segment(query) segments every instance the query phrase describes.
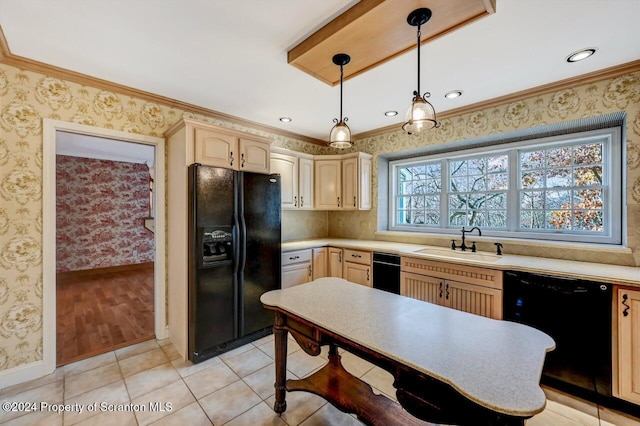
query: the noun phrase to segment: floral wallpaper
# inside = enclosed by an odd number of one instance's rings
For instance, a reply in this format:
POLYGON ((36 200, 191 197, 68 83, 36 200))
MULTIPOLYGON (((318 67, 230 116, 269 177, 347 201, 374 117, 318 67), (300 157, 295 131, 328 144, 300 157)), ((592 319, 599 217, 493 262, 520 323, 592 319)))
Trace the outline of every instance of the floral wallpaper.
POLYGON ((149 167, 145 164, 141 164, 57 155, 56 160, 56 272, 74 271, 149 262, 154 262, 154 240, 153 233, 144 227, 143 217, 149 217, 149 167))
MULTIPOLYGON (((173 124, 184 116, 271 138, 276 146, 313 154, 326 154, 334 151, 310 143, 187 112, 174 108, 0 64, 0 371, 42 359, 42 142, 42 118, 48 118, 160 137, 173 124)), ((328 236, 374 239, 377 226, 377 155, 386 153, 509 131, 624 110, 627 114, 626 140, 627 156, 627 243, 633 250, 633 255, 605 253, 601 255, 598 251, 533 249, 527 254, 604 262, 615 264, 640 264, 640 71, 621 76, 529 98, 445 119, 440 129, 419 135, 408 136, 397 130, 357 141, 352 150, 373 153, 373 208, 369 212, 328 212, 328 236)), ((301 213, 297 215, 282 215, 285 220, 294 219, 301 230, 303 223, 312 223, 318 212, 301 213)), ((525 244, 510 243, 505 249, 509 253, 528 250, 525 244)), ((306 230, 311 236, 323 231, 319 229, 306 230)))
MULTIPOLYGON (((375 232, 379 227, 377 221, 378 164, 377 155, 473 138, 622 111, 626 111, 626 183, 627 247, 632 248, 632 253, 602 249, 587 250, 575 247, 560 248, 542 244, 534 245, 512 240, 503 241, 505 253, 634 266, 640 266, 640 71, 617 77, 554 92, 522 99, 517 101, 444 119, 440 128, 417 135, 407 135, 399 129, 357 141, 351 150, 367 152, 374 155, 372 172, 373 206, 370 211, 347 212, 329 212, 329 237, 376 239, 375 232)), ((441 239, 416 235, 405 234, 401 236, 387 236, 377 235, 377 239, 382 239, 438 245, 450 244, 450 238, 441 239)), ((480 250, 493 251, 494 247, 490 242, 479 246, 480 250)))

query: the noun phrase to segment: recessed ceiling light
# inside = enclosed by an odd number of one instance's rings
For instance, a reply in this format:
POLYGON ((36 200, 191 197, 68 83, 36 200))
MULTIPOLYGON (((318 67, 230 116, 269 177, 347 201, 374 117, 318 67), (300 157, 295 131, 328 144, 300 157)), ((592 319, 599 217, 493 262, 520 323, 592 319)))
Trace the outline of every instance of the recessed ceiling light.
POLYGON ((445 98, 451 99, 456 98, 462 95, 463 92, 460 90, 454 90, 444 94, 445 98))
POLYGON ((597 49, 595 48, 587 48, 575 52, 569 55, 566 59, 567 62, 575 62, 580 61, 587 58, 591 56, 595 53, 597 49))
POLYGON ((293 120, 289 117, 281 117, 278 119, 282 122, 283 122, 287 123, 292 121, 293 120))
POLYGON ((399 113, 396 111, 386 111, 384 114, 384 115, 389 117, 394 116, 395 116, 399 113))

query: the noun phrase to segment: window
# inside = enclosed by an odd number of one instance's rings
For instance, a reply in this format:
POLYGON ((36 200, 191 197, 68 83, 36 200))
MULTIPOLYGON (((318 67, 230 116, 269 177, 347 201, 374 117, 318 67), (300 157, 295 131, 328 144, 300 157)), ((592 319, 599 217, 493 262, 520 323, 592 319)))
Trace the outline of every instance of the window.
POLYGON ((390 229, 415 232, 458 233, 461 227, 479 226, 485 235, 620 244, 622 215, 621 140, 619 127, 588 132, 439 154, 390 162, 390 229))

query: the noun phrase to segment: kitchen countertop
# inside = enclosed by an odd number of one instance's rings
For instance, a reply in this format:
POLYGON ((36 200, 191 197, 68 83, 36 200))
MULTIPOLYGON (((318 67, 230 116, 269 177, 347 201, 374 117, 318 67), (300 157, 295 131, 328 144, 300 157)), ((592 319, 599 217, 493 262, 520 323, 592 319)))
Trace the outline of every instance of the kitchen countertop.
POLYGON ((499 270, 509 270, 548 274, 566 277, 579 278, 601 282, 634 286, 640 287, 640 268, 636 267, 604 264, 545 258, 505 254, 497 256, 493 253, 483 252, 473 253, 456 251, 453 257, 447 257, 449 250, 443 247, 382 241, 326 238, 327 239, 312 239, 293 241, 282 243, 282 252, 329 246, 342 248, 382 252, 446 262, 476 266, 499 270), (416 251, 432 249, 432 254, 416 252, 416 251))
POLYGON ((546 396, 538 385, 546 352, 556 347, 552 338, 536 329, 517 323, 490 319, 349 283, 342 278, 321 278, 307 284, 265 293, 260 297, 263 304, 280 308, 385 356, 453 386, 458 392, 485 407, 503 413, 520 416, 531 416, 543 410, 546 396), (419 324, 429 324, 429 327, 415 327, 419 324))

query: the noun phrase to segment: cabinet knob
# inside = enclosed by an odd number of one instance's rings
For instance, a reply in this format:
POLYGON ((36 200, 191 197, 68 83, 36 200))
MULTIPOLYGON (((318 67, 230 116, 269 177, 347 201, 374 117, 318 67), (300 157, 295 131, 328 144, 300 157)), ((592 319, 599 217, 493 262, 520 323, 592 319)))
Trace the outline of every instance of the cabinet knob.
POLYGON ((312 267, 310 264, 308 267, 308 276, 311 277, 312 275, 312 267))
POLYGON ((302 194, 300 197, 300 207, 303 207, 304 203, 302 194))
POLYGON ((297 207, 297 196, 294 196, 294 207, 297 207))
POLYGON ((367 273, 367 281, 370 281, 370 270, 368 267, 366 271, 367 273))
POLYGON ((232 150, 230 153, 230 166, 233 166, 234 159, 233 152, 232 150))
POLYGON ((241 166, 243 169, 245 162, 244 153, 242 153, 241 156, 241 166))
POLYGON ((354 196, 353 199, 353 206, 356 207, 356 196, 354 196))
POLYGON ((337 200, 337 207, 338 207, 342 206, 340 204, 340 197, 338 197, 337 200))

